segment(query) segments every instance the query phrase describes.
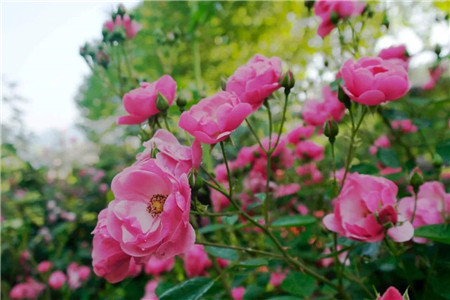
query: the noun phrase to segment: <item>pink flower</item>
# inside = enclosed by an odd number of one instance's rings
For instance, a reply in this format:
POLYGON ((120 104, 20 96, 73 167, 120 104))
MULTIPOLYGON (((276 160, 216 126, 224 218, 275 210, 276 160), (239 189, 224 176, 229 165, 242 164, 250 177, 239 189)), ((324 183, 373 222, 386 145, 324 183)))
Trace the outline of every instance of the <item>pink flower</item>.
POLYGON ((247 147, 242 147, 239 152, 236 159, 236 166, 239 167, 243 167, 249 164, 250 164, 255 160, 256 156, 255 157, 257 150, 258 152, 259 146, 257 145, 253 145, 255 146, 247 147))
POLYGON ((301 140, 310 138, 314 133, 316 127, 307 125, 305 126, 300 126, 296 128, 289 133, 287 137, 289 143, 295 145, 301 140))
POLYGON ((189 221, 191 197, 191 192, 186 173, 176 177, 162 170, 153 158, 147 161, 135 164, 125 169, 112 180, 112 190, 116 199, 109 203, 107 219, 107 228, 112 237, 119 242, 122 250, 127 254, 141 260, 146 260, 149 256, 154 255, 161 259, 166 259, 185 252, 195 243, 195 233, 189 221))
POLYGON ((313 126, 323 126, 323 125, 327 119, 333 119, 337 122, 341 120, 345 113, 345 107, 337 98, 337 92, 332 92, 330 86, 324 86, 322 92, 324 100, 323 101, 311 100, 307 100, 304 105, 302 113, 303 118, 306 124, 313 126))
POLYGON ((50 276, 48 282, 51 287, 55 290, 59 290, 64 284, 66 281, 66 275, 61 271, 54 271, 50 276))
POLYGON ((92 261, 94 272, 97 276, 104 277, 108 282, 115 283, 121 281, 127 277, 130 266, 135 264, 134 259, 130 256, 124 253, 121 248, 119 242, 112 238, 106 227, 107 217, 108 212, 107 209, 103 209, 98 216, 98 222, 96 227, 93 232, 94 236, 93 240, 92 261))
POLYGON ((282 185, 278 185, 276 188, 275 194, 274 197, 277 198, 283 197, 285 196, 292 195, 296 193, 300 190, 300 185, 296 183, 292 183, 290 184, 282 185))
POLYGON ((132 39, 137 33, 141 28, 141 26, 136 22, 131 20, 130 15, 126 14, 122 17, 121 15, 117 15, 115 21, 114 19, 114 23, 112 20, 108 21, 104 24, 104 29, 105 27, 108 31, 112 32, 116 29, 120 28, 124 28, 126 36, 130 39, 132 39))
POLYGON ((161 260, 155 257, 151 257, 147 262, 144 270, 146 274, 150 274, 155 276, 159 276, 161 274, 165 272, 167 272, 173 269, 175 262, 175 261, 174 257, 168 258, 170 259, 161 260))
MULTIPOLYGON (((427 182, 421 185, 417 197, 417 205, 414 219, 412 223, 415 229, 416 228, 427 225, 445 223, 447 218, 450 217, 450 194, 445 192, 444 186, 439 181, 433 181, 431 182, 427 182)), ((398 204, 398 211, 411 221, 414 209, 414 197, 405 197, 400 200, 398 204)), ((414 242, 426 243, 426 239, 420 238, 414 238, 414 242)))
POLYGON ((207 254, 204 249, 204 245, 199 245, 195 244, 190 250, 185 253, 183 257, 184 263, 184 267, 188 276, 189 277, 193 277, 205 275, 207 269, 211 267, 213 263, 209 259, 207 254))
POLYGON ((45 288, 44 284, 38 282, 31 278, 29 278, 26 283, 21 283, 14 286, 11 290, 9 295, 11 299, 37 299, 42 292, 45 288))
POLYGON ((231 290, 231 294, 234 300, 243 300, 243 297, 245 293, 245 288, 241 286, 239 287, 234 288, 231 290))
POLYGON ((323 176, 319 169, 317 167, 315 163, 311 163, 303 165, 302 165, 297 168, 296 171, 297 174, 302 177, 306 177, 308 178, 303 178, 301 179, 303 184, 305 185, 309 185, 318 183, 322 182, 323 178, 323 176))
POLYGON ((270 278, 269 282, 272 286, 276 287, 280 285, 281 285, 286 276, 286 272, 273 272, 270 274, 270 278))
POLYGON ((398 189, 396 185, 391 181, 385 178, 367 175, 361 175, 357 173, 352 173, 348 175, 343 188, 338 197, 333 201, 334 209, 334 213, 328 215, 323 219, 323 223, 327 229, 336 232, 340 235, 355 240, 370 242, 376 242, 382 240, 385 234, 384 225, 390 224, 391 227, 387 230, 387 234, 395 241, 399 242, 403 242, 411 239, 415 231, 409 221, 403 220, 402 216, 398 215, 394 208, 398 189))
POLYGON ((152 158, 151 156, 154 151, 157 151, 156 158, 156 162, 159 167, 177 176, 183 173, 188 174, 192 168, 198 169, 201 162, 202 150, 201 145, 196 139, 191 147, 181 145, 173 134, 168 131, 160 128, 153 136, 151 139, 143 143, 143 146, 147 148, 137 155, 138 164, 146 162, 152 158))
POLYGON ((241 102, 234 94, 227 92, 219 92, 211 97, 203 99, 198 103, 182 114, 179 121, 179 126, 195 137, 201 142, 210 144, 214 144, 224 140, 238 127, 251 112, 251 105, 241 102))
POLYGON ((323 146, 317 144, 311 141, 302 141, 297 144, 295 151, 298 157, 304 159, 310 159, 318 161, 322 160, 324 156, 324 150, 323 146))
POLYGON ((256 111, 263 104, 264 100, 272 94, 276 90, 280 88, 279 82, 281 77, 282 69, 282 64, 281 59, 277 57, 267 58, 259 54, 257 54, 248 61, 246 65, 240 66, 228 80, 226 87, 227 92, 235 93, 242 102, 250 104, 252 107, 252 111, 256 111))
MULTIPOLYGON (((210 194, 212 205, 213 211, 216 212, 220 212, 224 209, 230 205, 228 198, 218 191, 214 189, 210 188, 210 194)), ((221 184, 226 188, 228 188, 228 182, 224 183, 221 184)))
POLYGON ((389 148, 390 146, 390 142, 387 136, 383 135, 384 136, 381 136, 376 140, 372 146, 370 146, 369 150, 371 154, 372 155, 376 155, 377 151, 378 153, 378 148, 389 148))
POLYGON ((378 295, 377 300, 404 300, 403 296, 401 294, 396 288, 391 286, 392 287, 389 287, 381 297, 379 296, 378 295))
POLYGON ((70 289, 74 290, 80 287, 83 281, 86 281, 89 277, 90 273, 90 269, 88 267, 84 266, 80 266, 76 263, 71 263, 68 267, 67 269, 68 281, 70 289))
POLYGON ((159 92, 167 99, 169 106, 172 105, 175 95, 177 86, 172 77, 168 75, 164 75, 155 82, 149 83, 144 82, 140 84, 140 88, 134 89, 124 95, 123 100, 123 104, 125 109, 130 115, 119 117, 118 124, 123 125, 133 125, 142 123, 150 117, 159 113, 159 111, 156 106, 156 100, 159 92))
POLYGON ((352 16, 356 16, 361 14, 365 7, 365 3, 357 1, 338 1, 324 0, 320 0, 315 2, 314 8, 314 12, 323 22, 319 25, 317 33, 323 38, 329 34, 335 27, 335 24, 332 22, 331 17, 332 13, 335 12, 340 18, 344 18, 352 16))
POLYGON ((422 86, 422 89, 426 90, 430 90, 434 88, 441 75, 441 74, 445 72, 445 67, 441 64, 429 70, 429 72, 430 78, 428 82, 422 86))
POLYGON ((298 204, 296 208, 298 212, 302 215, 307 215, 309 212, 309 210, 307 206, 303 204, 298 204))
POLYGON ((400 130, 404 133, 410 133, 408 132, 414 133, 412 132, 417 132, 418 128, 413 124, 411 120, 407 119, 403 120, 395 120, 391 122, 392 129, 393 128, 399 130, 400 130))
POLYGON ((78 269, 78 274, 79 278, 81 281, 85 281, 89 278, 91 270, 89 267, 85 266, 80 266, 78 269))
POLYGON ((148 281, 145 287, 145 294, 143 298, 140 300, 158 300, 158 298, 155 291, 159 283, 155 280, 151 280, 149 281, 148 281))
POLYGON ((409 89, 408 75, 406 70, 401 66, 389 60, 384 60, 378 57, 362 57, 356 63, 350 59, 345 62, 341 69, 341 72, 344 83, 342 87, 345 92, 350 98, 356 102, 367 105, 377 105, 387 101, 391 101, 399 99, 407 93, 409 89))
POLYGON ((44 273, 51 269, 52 265, 52 263, 48 261, 44 261, 40 263, 39 263, 37 267, 38 272, 40 273, 44 273))
MULTIPOLYGON (((326 257, 321 259, 320 258, 319 265, 326 268, 333 264, 334 262, 334 257, 326 257)), ((344 251, 338 255, 338 260, 339 258, 340 263, 347 265, 346 266, 350 265, 350 261, 348 260, 346 260, 348 252, 349 251, 344 251)), ((325 255, 331 254, 332 253, 330 249, 331 248, 326 248, 323 253, 325 255)), ((341 244, 337 246, 338 251, 340 251, 342 248, 341 244)))
POLYGON ((377 57, 379 57, 385 60, 390 60, 397 63, 401 65, 407 70, 408 68, 408 62, 409 56, 408 58, 406 48, 403 44, 399 46, 394 46, 381 50, 377 57))

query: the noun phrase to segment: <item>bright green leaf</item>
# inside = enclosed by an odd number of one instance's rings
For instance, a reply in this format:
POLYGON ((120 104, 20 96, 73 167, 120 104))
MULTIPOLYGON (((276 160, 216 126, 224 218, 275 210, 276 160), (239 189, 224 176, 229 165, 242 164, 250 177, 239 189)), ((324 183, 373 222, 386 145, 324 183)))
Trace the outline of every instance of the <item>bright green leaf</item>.
POLYGON ((282 227, 292 227, 303 226, 313 224, 317 221, 316 220, 313 216, 305 215, 296 215, 294 216, 286 216, 278 219, 274 221, 271 225, 271 226, 275 228, 282 227))
POLYGON ((283 290, 291 294, 303 297, 309 297, 314 291, 316 287, 316 282, 314 278, 308 275, 298 272, 290 272, 283 281, 281 286, 283 290))
POLYGON ((209 246, 206 246, 205 249, 206 252, 216 257, 218 257, 230 260, 237 260, 239 257, 238 253, 236 250, 232 249, 209 246))
POLYGON ((199 299, 203 295, 211 288, 215 281, 207 277, 196 277, 191 279, 190 279, 181 283, 166 291, 158 298, 161 300, 177 300, 181 299, 186 300, 194 300, 199 299))
POLYGON ((400 163, 398 157, 396 153, 390 149, 380 148, 378 148, 377 155, 378 158, 383 165, 388 166, 386 167, 396 168, 400 167, 400 163))
POLYGON ((250 268, 263 266, 268 264, 268 261, 265 259, 260 258, 256 258, 254 259, 250 259, 243 261, 238 264, 238 266, 250 268))
POLYGON ((433 225, 429 225, 417 228, 415 231, 414 236, 416 237, 420 237, 428 239, 432 241, 448 244, 450 244, 450 225, 448 224, 435 224, 433 225))

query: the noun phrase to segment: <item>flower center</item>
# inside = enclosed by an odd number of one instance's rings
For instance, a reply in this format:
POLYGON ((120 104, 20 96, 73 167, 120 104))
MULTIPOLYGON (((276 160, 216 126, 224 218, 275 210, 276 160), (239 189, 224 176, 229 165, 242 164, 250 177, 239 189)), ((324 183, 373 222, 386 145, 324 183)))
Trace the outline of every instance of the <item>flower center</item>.
POLYGON ((158 194, 156 194, 152 196, 147 207, 147 212, 153 217, 160 215, 163 210, 164 204, 168 196, 169 195, 158 194))

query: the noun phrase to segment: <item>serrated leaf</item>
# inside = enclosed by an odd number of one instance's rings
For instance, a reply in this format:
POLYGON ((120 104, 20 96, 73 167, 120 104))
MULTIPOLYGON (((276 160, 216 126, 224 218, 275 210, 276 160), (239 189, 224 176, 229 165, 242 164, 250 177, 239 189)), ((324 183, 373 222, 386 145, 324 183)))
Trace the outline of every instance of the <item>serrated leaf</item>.
POLYGON ((425 238, 432 241, 448 244, 450 244, 450 225, 448 224, 436 224, 432 225, 429 225, 420 227, 416 229, 415 228, 414 236, 416 237, 420 237, 425 238))
POLYGON ((308 275, 298 272, 290 272, 283 281, 281 286, 283 290, 291 294, 303 297, 309 297, 314 291, 316 287, 316 282, 314 278, 308 275))
POLYGON ((213 256, 226 259, 229 260, 235 260, 239 259, 239 255, 237 251, 233 249, 223 248, 211 246, 206 246, 205 249, 205 251, 213 256))
POLYGON ((271 225, 271 226, 275 228, 282 227, 292 227, 303 226, 313 224, 317 221, 313 216, 305 215, 297 215, 293 216, 286 216, 278 219, 274 221, 271 225))
POLYGON ((195 300, 199 299, 203 295, 213 286, 214 282, 213 280, 207 277, 197 277, 190 279, 181 283, 166 291, 158 298, 161 300, 177 300, 181 299, 186 300, 195 300))
POLYGON ((378 148, 377 155, 377 157, 382 164, 388 167, 395 168, 396 168, 400 167, 400 163, 398 157, 396 153, 390 149, 380 148, 378 148))
POLYGON ((258 267, 263 266, 268 264, 268 262, 266 259, 258 258, 253 258, 255 259, 250 259, 243 261, 242 261, 237 265, 239 266, 249 268, 258 267))

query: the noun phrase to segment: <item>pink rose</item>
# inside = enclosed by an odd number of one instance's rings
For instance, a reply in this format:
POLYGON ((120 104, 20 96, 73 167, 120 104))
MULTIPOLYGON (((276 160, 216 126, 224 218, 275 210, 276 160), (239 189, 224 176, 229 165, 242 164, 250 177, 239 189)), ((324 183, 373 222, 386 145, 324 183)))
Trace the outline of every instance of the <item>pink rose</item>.
POLYGON ((232 289, 231 292, 233 299, 234 300, 243 300, 243 297, 245 293, 245 288, 241 286, 232 289))
POLYGON ((89 279, 90 274, 91 270, 89 267, 85 266, 80 266, 78 269, 78 274, 79 278, 81 281, 85 281, 89 279))
POLYGON ((282 273, 283 272, 273 272, 270 274, 270 278, 269 282, 272 286, 276 287, 280 285, 282 283, 286 276, 286 272, 282 273))
POLYGON ((234 94, 227 92, 219 92, 211 97, 203 99, 198 103, 182 114, 179 121, 179 126, 195 137, 201 142, 210 144, 214 144, 224 140, 240 125, 251 112, 251 105, 241 102, 234 94))
MULTIPOLYGON (((446 222, 446 219, 450 217, 450 194, 445 192, 444 186, 439 181, 433 181, 431 182, 426 182, 420 186, 417 196, 417 205, 414 220, 412 224, 416 228, 427 225, 437 224, 446 222)), ((411 220, 414 208, 414 197, 405 197, 400 200, 398 204, 398 211, 402 214, 409 220, 411 220)), ((420 238, 414 238, 414 242, 426 243, 426 239, 420 238)))
POLYGON ((391 122, 391 123, 392 128, 399 130, 400 130, 404 133, 410 133, 417 132, 418 129, 416 125, 413 124, 411 120, 407 119, 403 120, 395 120, 391 122))
POLYGON ((156 100, 159 92, 167 99, 169 106, 172 105, 175 95, 177 86, 172 77, 168 75, 164 75, 156 81, 151 83, 146 83, 144 82, 140 84, 140 88, 134 89, 127 93, 123 97, 123 104, 125 109, 130 115, 119 117, 118 124, 123 125, 130 125, 139 124, 145 121, 150 117, 159 113, 159 111, 156 106, 156 100))
POLYGON ((352 16, 356 16, 361 14, 365 7, 365 3, 357 1, 339 1, 321 0, 317 0, 314 5, 314 11, 315 15, 319 17, 323 22, 319 25, 317 33, 323 38, 329 34, 335 27, 335 24, 331 21, 331 16, 334 11, 340 18, 344 18, 352 16))
POLYGON ((185 253, 183 257, 184 263, 184 267, 186 271, 188 277, 192 277, 201 276, 206 274, 206 270, 212 266, 212 262, 209 259, 207 254, 204 249, 204 246, 196 244, 190 250, 185 253))
POLYGON ((239 152, 236 159, 236 166, 239 167, 243 167, 247 165, 252 163, 255 159, 256 157, 255 155, 259 148, 258 144, 250 147, 242 147, 239 152))
POLYGON ((407 55, 406 47, 403 45, 399 45, 401 46, 394 46, 381 50, 377 57, 379 57, 385 60, 390 60, 397 63, 401 65, 407 70, 408 68, 408 62, 409 58, 407 55))
MULTIPOLYGON (((224 209, 230 205, 229 199, 217 190, 210 188, 210 196, 212 204, 213 211, 216 212, 220 212, 224 209)), ((228 186, 228 182, 222 184, 227 190, 228 186)))
POLYGON ((391 286, 391 287, 388 288, 382 296, 378 296, 377 299, 378 300, 404 300, 403 296, 401 294, 396 288, 391 286))
POLYGON ((376 140, 372 146, 370 146, 369 150, 371 154, 372 155, 376 155, 377 151, 378 153, 378 148, 389 148, 390 146, 390 142, 387 136, 383 135, 384 136, 381 136, 376 140))
POLYGON ((44 261, 40 263, 39 263, 37 267, 38 272, 40 273, 44 273, 51 269, 52 265, 52 263, 48 261, 44 261))
POLYGON ((143 298, 140 300, 158 300, 158 298, 155 291, 159 284, 157 280, 151 280, 149 281, 148 281, 145 287, 145 294, 143 298))
POLYGON ((176 177, 162 170, 153 158, 147 162, 134 164, 115 176, 112 182, 112 190, 116 199, 109 203, 107 219, 107 228, 112 237, 120 243, 120 247, 125 253, 138 259, 138 261, 145 260, 153 255, 161 259, 166 259, 185 252, 195 243, 195 233, 189 221, 191 197, 191 192, 186 173, 176 177))
POLYGON ((97 276, 104 277, 108 282, 115 283, 121 281, 127 277, 130 266, 135 264, 133 258, 123 252, 118 241, 112 238, 106 227, 107 217, 107 209, 103 209, 98 216, 98 222, 96 227, 93 232, 94 236, 93 240, 92 261, 94 272, 97 276))
POLYGON ((341 69, 341 72, 344 83, 342 87, 346 94, 353 100, 359 103, 367 105, 377 105, 387 101, 391 101, 399 99, 407 93, 409 89, 408 75, 406 70, 401 66, 391 61, 382 59, 378 57, 362 57, 356 63, 350 59, 345 62, 341 69))
POLYGON ((131 20, 130 16, 126 13, 123 17, 123 19, 121 15, 117 15, 115 21, 114 19, 114 23, 112 20, 108 21, 104 24, 104 28, 113 33, 114 29, 123 27, 125 31, 126 36, 130 39, 132 39, 137 33, 141 28, 141 24, 140 26, 137 22, 131 20))
POLYGON ((150 274, 155 276, 159 276, 161 274, 165 272, 167 272, 173 269, 175 263, 175 259, 174 257, 168 258, 170 259, 161 260, 155 257, 151 257, 147 262, 144 270, 146 274, 150 274))
POLYGON ((50 276, 48 282, 51 287, 55 290, 59 290, 64 284, 66 281, 66 275, 61 271, 54 271, 50 276))
POLYGON ((292 195, 296 193, 300 190, 300 185, 296 183, 290 183, 292 184, 278 185, 276 188, 275 194, 274 197, 277 198, 283 197, 285 196, 292 195))
POLYGON ((445 68, 444 65, 441 64, 429 70, 429 72, 430 78, 428 82, 422 86, 422 89, 426 90, 430 90, 434 88, 441 75, 441 74, 445 72, 445 68))
POLYGON ((409 221, 403 220, 402 216, 399 216, 394 208, 398 189, 396 185, 391 181, 382 177, 366 175, 361 175, 357 173, 349 173, 345 182, 343 189, 334 201, 333 199, 334 213, 328 215, 323 219, 323 223, 326 228, 350 239, 368 242, 376 242, 382 240, 385 235, 384 225, 390 224, 394 226, 387 230, 387 233, 394 241, 401 242, 409 240, 413 237, 414 230, 409 221))
POLYGON ((84 266, 80 266, 76 263, 74 262, 69 265, 67 269, 68 280, 69 286, 70 289, 74 290, 80 287, 82 283, 83 282, 87 280, 89 278, 90 270, 88 267, 84 266))
POLYGON ((297 144, 295 151, 298 157, 304 159, 310 159, 318 161, 322 160, 324 156, 324 147, 315 143, 311 141, 302 141, 297 144))
MULTIPOLYGON (((331 265, 334 264, 334 258, 332 257, 326 257, 322 259, 320 259, 319 264, 321 266, 327 268, 331 265)), ((344 251, 338 255, 338 258, 341 264, 345 264, 346 266, 350 265, 350 260, 346 260, 348 253, 348 251, 344 251)), ((324 255, 328 255, 332 253, 330 249, 331 248, 326 248, 323 253, 324 255)), ((341 244, 337 246, 338 251, 340 251, 342 248, 341 244)))
POLYGON ((9 295, 11 299, 37 299, 42 292, 45 288, 45 285, 36 281, 32 278, 28 278, 26 283, 21 283, 14 286, 11 290, 9 295))
POLYGON ((317 167, 315 163, 312 162, 307 164, 299 166, 296 170, 296 172, 299 176, 303 177, 301 180, 304 185, 309 185, 318 183, 322 182, 323 178, 323 176, 319 169, 317 167))
POLYGON ((272 94, 276 90, 280 88, 279 82, 282 74, 282 64, 281 59, 277 57, 267 58, 259 54, 257 54, 248 61, 246 65, 240 66, 228 80, 226 87, 227 92, 235 93, 242 102, 250 104, 252 108, 252 111, 256 111, 263 104, 264 100, 272 94))
POLYGON ((314 133, 316 127, 307 125, 305 126, 300 126, 296 128, 289 133, 287 137, 289 143, 295 145, 301 140, 310 138, 314 133))
POLYGON ((202 150, 201 145, 196 139, 190 148, 180 144, 175 136, 167 130, 159 129, 153 136, 151 139, 143 143, 143 146, 147 148, 137 155, 137 163, 144 163, 151 159, 152 152, 157 150, 156 158, 156 163, 160 168, 169 172, 176 176, 183 173, 188 174, 192 168, 198 169, 201 162, 202 150))
POLYGON ((324 86, 322 92, 324 100, 323 101, 311 100, 307 100, 304 105, 302 113, 303 118, 306 124, 313 126, 323 126, 326 120, 333 119, 338 122, 342 119, 345 113, 345 107, 337 98, 337 92, 332 92, 330 86, 324 86))

